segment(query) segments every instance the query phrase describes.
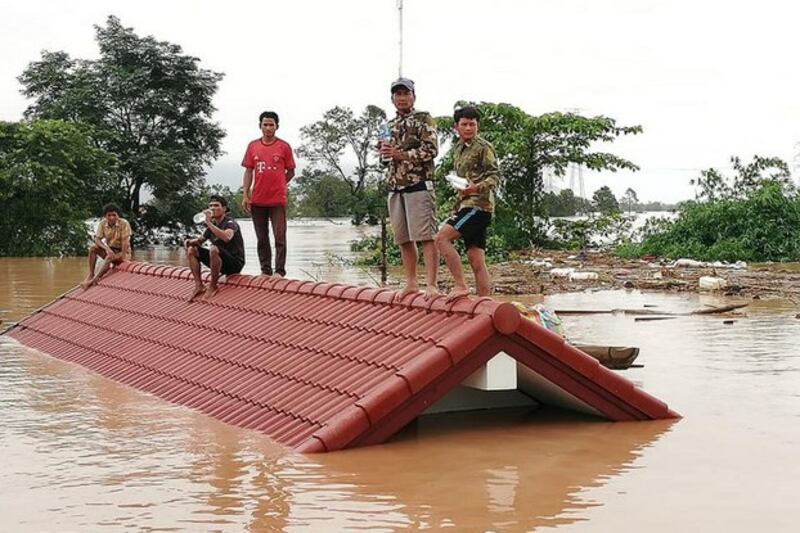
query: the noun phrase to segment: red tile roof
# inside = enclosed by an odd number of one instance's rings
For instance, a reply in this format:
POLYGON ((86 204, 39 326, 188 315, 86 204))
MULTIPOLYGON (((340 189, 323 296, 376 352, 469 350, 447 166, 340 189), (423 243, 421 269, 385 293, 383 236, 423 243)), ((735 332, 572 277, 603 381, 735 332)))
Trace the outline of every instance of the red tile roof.
POLYGON ((395 304, 393 290, 240 275, 228 277, 212 301, 186 301, 193 286, 189 269, 126 262, 88 291, 73 290, 13 327, 7 334, 23 344, 176 403, 189 406, 234 425, 262 431, 278 442, 304 452, 318 452, 383 442, 502 350, 612 421, 677 417, 667 406, 533 322, 523 319, 512 305, 487 299, 461 299, 447 304, 442 296, 429 302, 414 294, 395 304))

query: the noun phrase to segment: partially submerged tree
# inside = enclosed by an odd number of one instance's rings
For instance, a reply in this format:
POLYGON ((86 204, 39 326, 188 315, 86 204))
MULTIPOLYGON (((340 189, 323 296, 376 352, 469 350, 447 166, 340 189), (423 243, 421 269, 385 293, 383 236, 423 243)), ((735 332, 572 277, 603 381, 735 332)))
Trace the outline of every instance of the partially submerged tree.
POLYGON ((800 261, 800 196, 789 178, 788 165, 780 159, 755 156, 750 164, 743 164, 738 157, 731 158, 736 174, 729 178, 714 169, 702 171, 700 177, 692 183, 698 186, 697 200, 679 204, 680 213, 676 219, 656 219, 646 224, 641 233, 641 242, 624 247, 618 251, 622 256, 655 255, 670 258, 687 257, 704 260, 744 261, 800 261))
POLYGON ((0 122, 0 203, 3 207, 3 215, 0 219, 0 256, 59 256, 85 253, 88 242, 86 219, 100 214, 101 201, 99 197, 108 182, 107 168, 113 164, 114 157, 93 145, 86 128, 62 121, 41 120, 15 123, 0 122))
POLYGON ((375 106, 370 105, 357 117, 350 108, 335 107, 325 112, 322 119, 301 128, 302 143, 297 153, 311 162, 309 172, 317 171, 340 180, 348 186, 351 196, 351 210, 354 224, 360 224, 365 221, 374 222, 383 217, 384 209, 384 195, 379 186, 384 171, 379 162, 376 149, 377 133, 380 124, 386 120, 386 112, 375 106))
MULTIPOLYGON (((104 27, 96 26, 96 38, 100 51, 99 59, 73 59, 65 52, 43 52, 40 61, 30 63, 18 80, 24 85, 23 94, 35 100, 25 113, 28 118, 62 119, 91 125, 93 143, 116 156, 117 197, 133 217, 139 217, 143 191, 147 189, 163 204, 181 204, 182 198, 198 194, 204 182, 204 169, 222 153, 220 143, 225 131, 211 119, 215 110, 212 100, 223 74, 200 68, 198 58, 184 54, 180 46, 135 34, 133 29, 124 27, 118 18, 110 15, 104 27)), ((158 222, 173 225, 183 217, 168 214, 158 222)))
POLYGON ((350 187, 340 178, 324 171, 311 169, 305 171, 292 182, 292 190, 297 196, 297 215, 307 217, 342 217, 351 215, 352 199, 352 193, 350 187))
POLYGON ((611 190, 608 186, 603 186, 595 191, 592 198, 596 210, 603 214, 610 214, 619 213, 620 211, 619 203, 611 190))
POLYGON ((561 190, 558 194, 550 192, 545 194, 544 199, 547 215, 554 217, 562 217, 573 216, 580 213, 586 213, 592 211, 592 206, 591 202, 583 198, 576 196, 571 189, 566 188, 561 190))
MULTIPOLYGON (((501 227, 510 246, 518 248, 546 241, 547 215, 544 203, 544 170, 550 167, 556 176, 563 176, 571 162, 595 171, 639 170, 635 163, 611 153, 594 150, 597 144, 612 142, 620 136, 641 133, 641 126, 618 126, 615 120, 606 116, 585 117, 577 114, 556 112, 537 116, 530 115, 519 108, 509 104, 457 102, 457 106, 474 105, 481 111, 481 135, 494 144, 498 154, 503 180, 503 188, 499 196, 496 227, 501 227)), ((437 119, 441 134, 451 140, 455 139, 450 116, 437 119)), ((446 158, 440 175, 450 170, 453 163, 446 158)))
POLYGON ((622 202, 627 208, 628 214, 630 215, 632 211, 634 205, 638 204, 639 200, 636 192, 631 188, 627 188, 622 198, 622 202))

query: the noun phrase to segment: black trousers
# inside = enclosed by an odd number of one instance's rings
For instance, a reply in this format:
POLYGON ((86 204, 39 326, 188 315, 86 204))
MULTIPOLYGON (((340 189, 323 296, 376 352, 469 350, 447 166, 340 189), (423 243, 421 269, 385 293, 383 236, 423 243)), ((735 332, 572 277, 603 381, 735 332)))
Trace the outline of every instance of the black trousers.
POLYGON ((269 239, 269 225, 272 224, 273 235, 275 243, 275 273, 285 276, 286 250, 286 237, 287 219, 285 206, 262 207, 253 205, 251 208, 252 218, 257 239, 257 250, 262 274, 273 275, 272 262, 272 251, 269 239))

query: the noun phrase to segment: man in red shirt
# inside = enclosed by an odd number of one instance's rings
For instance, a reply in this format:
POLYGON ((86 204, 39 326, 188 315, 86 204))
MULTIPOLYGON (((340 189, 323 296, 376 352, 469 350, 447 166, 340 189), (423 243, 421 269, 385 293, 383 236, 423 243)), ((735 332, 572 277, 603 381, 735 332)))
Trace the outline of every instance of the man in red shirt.
POLYGON ((272 260, 272 252, 269 240, 269 224, 272 224, 275 243, 275 274, 281 277, 285 276, 286 248, 286 225, 287 185, 295 174, 295 164, 290 144, 274 136, 279 126, 278 113, 267 111, 260 114, 259 121, 262 137, 249 143, 241 165, 245 167, 242 205, 245 212, 251 213, 258 243, 257 248, 262 275, 273 275, 272 260))

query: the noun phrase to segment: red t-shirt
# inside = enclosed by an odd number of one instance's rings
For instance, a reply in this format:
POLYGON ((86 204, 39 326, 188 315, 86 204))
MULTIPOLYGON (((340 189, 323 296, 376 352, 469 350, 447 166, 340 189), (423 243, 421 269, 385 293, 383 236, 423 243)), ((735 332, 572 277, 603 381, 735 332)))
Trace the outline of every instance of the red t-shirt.
POLYGON ((253 170, 254 182, 251 200, 253 205, 265 207, 287 205, 287 193, 286 170, 296 168, 290 145, 281 139, 276 139, 271 145, 265 145, 260 138, 249 143, 242 162, 243 167, 253 170))

